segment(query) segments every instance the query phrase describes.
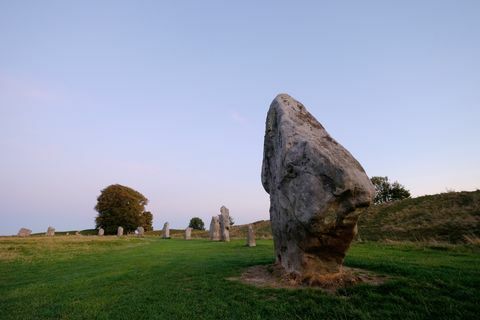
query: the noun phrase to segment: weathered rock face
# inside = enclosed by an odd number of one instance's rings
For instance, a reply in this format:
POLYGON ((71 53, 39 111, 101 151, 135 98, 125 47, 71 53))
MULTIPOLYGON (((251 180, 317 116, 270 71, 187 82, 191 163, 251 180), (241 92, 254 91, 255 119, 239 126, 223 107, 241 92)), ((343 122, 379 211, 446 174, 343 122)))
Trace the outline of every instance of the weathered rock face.
POLYGON ((54 228, 50 226, 49 226, 46 233, 46 236, 54 236, 55 234, 55 228, 54 228))
POLYGON ((185 230, 185 240, 191 240, 191 235, 192 229, 191 227, 187 227, 185 230))
POLYGON ((167 222, 165 222, 164 225, 162 232, 162 238, 167 239, 171 238, 170 237, 169 223, 167 222))
POLYGON ((219 241, 220 239, 220 226, 219 217, 217 216, 213 216, 210 224, 210 228, 209 230, 210 236, 210 240, 215 241, 219 241))
POLYGON ((124 233, 123 227, 119 226, 117 230, 117 235, 118 237, 123 236, 123 231, 124 233))
POLYGON ((103 236, 104 234, 104 229, 102 228, 101 227, 98 231, 98 236, 103 236))
POLYGON ((32 231, 32 230, 26 228, 22 228, 18 231, 17 236, 22 237, 26 237, 31 235, 32 231))
POLYGON ((230 240, 229 229, 230 231, 230 226, 229 209, 224 206, 223 205, 220 209, 221 214, 219 215, 220 229, 220 240, 223 241, 229 242, 230 240))
POLYGON ((136 229, 136 235, 139 236, 143 237, 144 235, 144 228, 140 226, 136 229))
POLYGON ((247 240, 247 246, 251 247, 255 247, 256 245, 256 243, 255 234, 252 223, 248 225, 247 240))
POLYGON ((315 275, 339 272, 347 250, 356 232, 356 225, 361 208, 369 206, 374 196, 374 188, 360 164, 352 155, 329 135, 323 127, 306 109, 302 104, 285 94, 280 94, 273 101, 267 114, 262 173, 262 183, 265 189, 270 195, 270 215, 277 263, 281 264, 287 272, 299 274, 303 280, 310 281, 315 279, 315 275))

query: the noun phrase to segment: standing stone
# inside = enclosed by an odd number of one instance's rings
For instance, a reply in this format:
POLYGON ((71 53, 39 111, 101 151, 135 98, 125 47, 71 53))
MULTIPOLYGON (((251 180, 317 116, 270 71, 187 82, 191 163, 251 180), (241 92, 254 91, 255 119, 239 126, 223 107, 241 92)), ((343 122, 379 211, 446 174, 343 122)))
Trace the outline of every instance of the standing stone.
POLYGON ((340 272, 345 255, 356 232, 356 225, 361 209, 369 206, 374 196, 375 190, 367 175, 359 163, 351 154, 329 135, 323 127, 306 109, 302 104, 285 94, 280 94, 273 101, 267 114, 262 173, 262 183, 264 188, 270 195, 270 216, 274 241, 276 261, 288 272, 295 273, 304 281, 315 282, 320 274, 340 272))
POLYGON ((167 222, 165 222, 164 225, 162 232, 162 238, 165 239, 170 239, 170 234, 169 223, 167 222))
POLYGON ((55 228, 54 228, 50 226, 49 226, 46 233, 46 236, 54 236, 55 234, 55 228))
POLYGON ((117 236, 119 237, 123 236, 123 227, 119 226, 117 230, 117 236))
POLYGON ((18 231, 17 236, 22 237, 27 237, 31 235, 32 231, 32 230, 26 228, 22 228, 18 231))
POLYGON ((185 240, 191 240, 191 235, 192 229, 191 227, 187 227, 185 230, 185 240))
POLYGON ((142 237, 144 236, 144 228, 140 226, 136 229, 136 235, 142 237))
POLYGON ((252 223, 248 225, 247 240, 247 246, 251 247, 255 247, 256 245, 256 243, 255 234, 252 223))
POLYGON ((211 222, 209 231, 210 235, 210 240, 215 241, 219 241, 220 239, 220 226, 219 217, 217 216, 213 216, 211 222))
POLYGON ((75 234, 77 236, 81 235, 79 231, 76 231, 75 234))
POLYGON ((103 228, 99 228, 98 232, 98 236, 103 236, 104 234, 104 229, 103 228))
POLYGON ((223 241, 229 242, 230 240, 229 230, 230 228, 229 209, 224 206, 223 205, 220 209, 221 214, 219 215, 220 227, 220 240, 223 241))

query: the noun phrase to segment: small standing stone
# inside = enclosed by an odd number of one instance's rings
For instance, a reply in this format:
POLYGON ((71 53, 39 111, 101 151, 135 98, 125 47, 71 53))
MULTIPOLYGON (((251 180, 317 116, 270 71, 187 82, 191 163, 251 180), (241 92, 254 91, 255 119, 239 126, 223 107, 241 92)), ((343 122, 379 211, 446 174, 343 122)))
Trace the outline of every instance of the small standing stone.
POLYGON ((32 230, 26 228, 22 228, 18 231, 17 236, 22 237, 26 237, 31 235, 32 231, 32 230))
POLYGON ((117 230, 117 236, 119 237, 123 236, 123 227, 119 226, 117 230))
POLYGON ((79 231, 76 231, 75 234, 77 236, 81 235, 79 231))
POLYGON ((170 223, 166 222, 165 221, 162 233, 162 238, 165 239, 170 239, 170 235, 169 224, 170 223))
POLYGON ((144 235, 144 228, 140 226, 139 226, 136 231, 137 236, 143 237, 144 235))
POLYGON ((191 227, 187 227, 185 230, 185 240, 191 240, 191 235, 192 229, 191 227))
POLYGON ((217 216, 213 216, 211 222, 209 231, 210 235, 210 240, 215 241, 219 241, 220 239, 220 226, 219 217, 217 216))
POLYGON ((99 228, 98 232, 98 236, 103 236, 104 234, 104 229, 103 228, 99 228))
POLYGON ((55 234, 55 228, 54 228, 50 226, 49 226, 46 233, 46 236, 54 236, 55 234))
POLYGON ((67 232, 66 235, 69 236, 70 234, 71 233, 67 232))
POLYGON ((255 247, 256 245, 256 243, 255 234, 252 223, 248 225, 247 242, 247 246, 251 247, 255 247))
POLYGON ((229 242, 230 240, 229 232, 230 226, 229 209, 224 206, 223 205, 220 209, 221 214, 219 215, 220 225, 220 240, 223 241, 229 242))

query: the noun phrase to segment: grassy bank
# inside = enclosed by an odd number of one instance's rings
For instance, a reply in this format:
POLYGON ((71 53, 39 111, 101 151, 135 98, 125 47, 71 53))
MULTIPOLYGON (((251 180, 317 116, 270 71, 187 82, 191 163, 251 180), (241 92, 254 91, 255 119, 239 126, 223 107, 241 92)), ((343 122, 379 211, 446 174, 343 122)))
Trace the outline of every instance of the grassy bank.
POLYGON ((317 290, 261 289, 226 280, 227 277, 238 276, 247 266, 272 263, 272 240, 259 240, 256 248, 247 248, 241 240, 228 243, 211 242, 204 240, 163 240, 156 237, 137 238, 95 237, 68 237, 4 238, 0 238, 0 307, 2 319, 83 319, 87 318, 104 319, 339 319, 380 319, 391 318, 414 319, 474 319, 480 311, 478 300, 480 293, 480 255, 477 247, 457 246, 426 247, 418 244, 396 244, 362 243, 353 246, 346 260, 347 265, 371 270, 392 277, 387 283, 378 287, 363 285, 341 291, 338 295, 329 295, 317 290))

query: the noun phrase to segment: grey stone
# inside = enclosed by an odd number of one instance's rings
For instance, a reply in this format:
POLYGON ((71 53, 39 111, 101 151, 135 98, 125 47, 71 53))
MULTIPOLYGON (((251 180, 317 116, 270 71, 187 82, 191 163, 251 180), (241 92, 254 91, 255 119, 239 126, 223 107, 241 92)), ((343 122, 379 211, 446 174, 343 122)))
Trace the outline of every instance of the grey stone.
POLYGON ((215 241, 219 241, 220 239, 220 226, 219 217, 217 216, 213 216, 210 225, 209 233, 210 235, 210 240, 215 241))
POLYGON ((136 229, 136 231, 135 232, 137 236, 143 237, 144 235, 144 228, 140 226, 136 229))
POLYGON ((276 260, 286 271, 300 275, 304 281, 314 281, 317 275, 340 272, 345 255, 356 232, 356 225, 361 209, 369 206, 374 196, 374 187, 360 164, 349 152, 330 136, 324 128, 306 109, 302 104, 285 94, 280 94, 273 101, 267 115, 264 145, 264 154, 262 170, 262 183, 264 188, 270 195, 270 213, 276 260))
POLYGON ((119 226, 117 230, 117 236, 119 237, 123 236, 123 231, 124 233, 123 227, 119 226))
POLYGON ((220 229, 220 240, 223 241, 229 242, 230 240, 229 229, 230 231, 230 226, 229 209, 224 206, 223 205, 220 209, 221 214, 219 215, 220 229))
POLYGON ((185 230, 185 240, 191 240, 191 235, 192 229, 191 227, 187 227, 185 230))
POLYGON ((55 234, 55 228, 54 228, 50 226, 49 226, 46 233, 46 236, 54 236, 55 234))
POLYGON ((162 232, 162 238, 165 239, 170 239, 170 234, 169 223, 167 222, 165 222, 164 225, 162 232))
POLYGON ((251 247, 255 247, 256 245, 256 243, 255 234, 252 223, 248 225, 247 238, 247 246, 251 247))
POLYGON ((104 234, 104 229, 103 228, 99 228, 98 232, 98 236, 103 236, 104 234))
POLYGON ((18 231, 17 236, 22 237, 27 237, 31 235, 32 231, 32 230, 26 228, 22 228, 18 231))

